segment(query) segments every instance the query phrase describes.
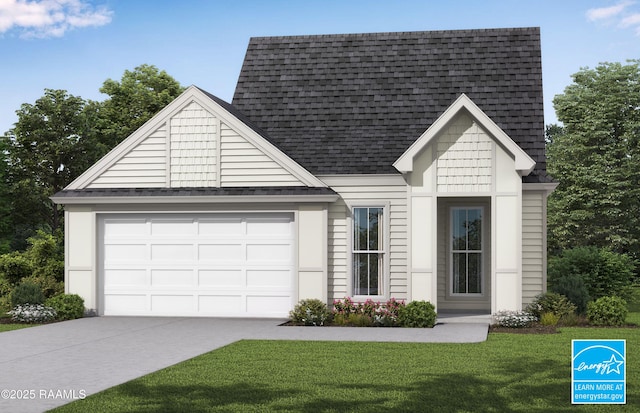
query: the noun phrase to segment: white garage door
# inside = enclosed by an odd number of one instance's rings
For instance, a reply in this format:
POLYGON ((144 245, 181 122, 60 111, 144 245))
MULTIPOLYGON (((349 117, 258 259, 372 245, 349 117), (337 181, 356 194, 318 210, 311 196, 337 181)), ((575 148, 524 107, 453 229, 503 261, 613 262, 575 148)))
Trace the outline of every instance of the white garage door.
POLYGON ((103 263, 103 314, 108 315, 218 316, 275 317, 287 316, 293 305, 294 244, 292 214, 272 214, 240 215, 225 214, 192 216, 175 214, 146 216, 112 216, 101 219, 103 246, 101 250, 103 263))

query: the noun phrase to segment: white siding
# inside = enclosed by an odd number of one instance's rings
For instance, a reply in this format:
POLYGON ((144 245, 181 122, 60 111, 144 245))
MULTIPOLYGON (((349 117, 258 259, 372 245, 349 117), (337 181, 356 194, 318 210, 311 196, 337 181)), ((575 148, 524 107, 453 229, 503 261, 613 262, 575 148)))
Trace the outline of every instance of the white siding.
POLYGON ((221 122, 221 155, 220 182, 222 187, 275 186, 298 186, 303 185, 298 179, 255 146, 226 125, 221 122))
POLYGON ((163 124, 124 156, 115 163, 91 183, 88 188, 120 188, 143 187, 152 188, 166 186, 166 129, 165 124, 163 124))
POLYGON ((218 120, 201 106, 194 102, 192 102, 170 119, 170 177, 171 187, 217 187, 217 171, 218 127, 218 120))
POLYGON ((476 122, 466 115, 460 113, 442 133, 436 142, 437 182, 437 192, 482 192, 491 190, 492 176, 493 141, 476 122))
POLYGON ((543 192, 523 191, 523 228, 522 235, 523 253, 522 257, 523 277, 522 287, 523 307, 532 301, 535 296, 545 291, 545 264, 546 256, 544 211, 546 202, 546 194, 543 192))
POLYGON ((330 205, 328 214, 329 260, 329 302, 335 299, 341 299, 354 293, 350 291, 351 279, 351 235, 348 217, 351 211, 348 205, 389 206, 386 212, 388 239, 389 243, 386 260, 388 271, 388 291, 383 291, 386 297, 400 299, 407 299, 407 293, 407 186, 401 177, 384 182, 379 181, 383 179, 350 177, 352 178, 342 178, 322 179, 341 195, 342 199, 330 205))

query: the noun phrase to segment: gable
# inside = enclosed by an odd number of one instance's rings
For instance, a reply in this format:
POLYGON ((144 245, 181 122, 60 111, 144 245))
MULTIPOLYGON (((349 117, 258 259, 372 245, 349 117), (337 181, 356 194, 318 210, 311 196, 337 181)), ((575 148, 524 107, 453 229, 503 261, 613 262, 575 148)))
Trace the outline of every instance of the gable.
POLYGON ((326 186, 316 178, 256 132, 213 100, 211 96, 194 87, 190 88, 67 187, 67 189, 104 188, 157 188, 220 187, 289 186, 326 186))
MULTIPOLYGON (((393 164, 396 169, 404 174, 413 172, 416 159, 426 148, 435 146, 438 153, 438 165, 447 165, 448 157, 456 167, 466 169, 470 172, 455 172, 473 177, 474 169, 468 169, 473 164, 476 172, 484 175, 483 171, 488 153, 488 143, 495 142, 502 149, 501 153, 513 159, 512 169, 522 176, 529 175, 535 166, 536 162, 481 110, 463 93, 393 164)), ((450 172, 438 172, 444 174, 450 172)))

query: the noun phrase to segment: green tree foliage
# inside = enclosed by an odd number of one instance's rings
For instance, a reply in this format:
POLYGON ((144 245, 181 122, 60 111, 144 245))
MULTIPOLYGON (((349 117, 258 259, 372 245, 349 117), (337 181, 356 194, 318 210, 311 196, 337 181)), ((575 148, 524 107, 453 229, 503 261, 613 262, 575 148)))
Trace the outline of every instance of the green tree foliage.
POLYGON ((18 120, 14 127, 3 138, 8 164, 10 207, 14 225, 20 234, 20 227, 27 227, 34 231, 40 228, 48 228, 53 232, 59 228, 61 223, 62 211, 47 198, 62 189, 90 165, 94 158, 95 143, 90 130, 90 123, 84 112, 85 101, 62 90, 46 89, 44 95, 33 104, 24 103, 17 112, 18 120))
POLYGON ((617 296, 627 298, 631 296, 635 267, 633 261, 626 255, 616 253, 606 249, 592 247, 579 247, 564 251, 561 256, 551 257, 548 264, 548 274, 549 290, 564 295, 576 305, 578 312, 582 313, 586 310, 588 301, 597 299, 606 296, 617 296))
POLYGON ((615 252, 631 254, 635 259, 640 258, 640 216, 637 212, 640 208, 640 60, 625 63, 604 63, 593 69, 585 68, 573 75, 573 83, 565 89, 564 93, 555 97, 553 102, 558 118, 564 126, 553 125, 547 129, 547 143, 548 171, 560 184, 549 200, 549 244, 552 251, 587 245, 610 248, 615 252))
POLYGON ((137 67, 132 71, 126 70, 119 82, 111 79, 106 80, 99 91, 110 97, 101 103, 98 109, 100 116, 100 131, 103 141, 109 149, 116 145, 137 129, 179 95, 184 89, 174 78, 152 65, 143 64, 137 67))
POLYGON ((62 189, 96 161, 180 94, 183 88, 167 73, 149 65, 142 65, 131 71, 126 70, 120 82, 109 79, 105 81, 100 91, 110 96, 105 102, 86 101, 63 90, 46 89, 44 95, 33 104, 24 103, 17 112, 19 121, 0 140, 0 149, 5 156, 0 162, 0 178, 6 185, 0 188, 0 254, 13 250, 24 250, 27 246, 26 239, 34 235, 37 230, 44 229, 53 233, 62 226, 62 209, 51 202, 49 197, 62 189))
MULTIPOLYGON (((0 157, 0 254, 4 254, 11 251, 11 241, 13 238, 13 219, 11 214, 9 169, 8 160, 4 157, 0 157)), ((0 153, 7 153, 7 145, 5 140, 0 139, 0 153)))

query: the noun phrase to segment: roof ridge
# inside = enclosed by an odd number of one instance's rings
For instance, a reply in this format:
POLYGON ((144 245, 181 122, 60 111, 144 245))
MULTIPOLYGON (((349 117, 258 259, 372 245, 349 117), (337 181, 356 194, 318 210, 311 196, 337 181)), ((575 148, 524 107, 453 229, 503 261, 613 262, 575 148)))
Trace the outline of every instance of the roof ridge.
POLYGON ((489 32, 503 33, 507 31, 520 31, 524 32, 535 31, 540 32, 540 26, 528 26, 526 27, 483 28, 481 29, 453 29, 431 30, 401 31, 390 31, 365 33, 367 32, 345 33, 311 34, 299 35, 258 36, 251 37, 249 41, 271 39, 275 40, 290 39, 313 39, 326 38, 351 37, 361 38, 372 37, 378 37, 396 35, 405 35, 430 34, 452 34, 457 33, 461 34, 478 33, 491 33, 489 32))

